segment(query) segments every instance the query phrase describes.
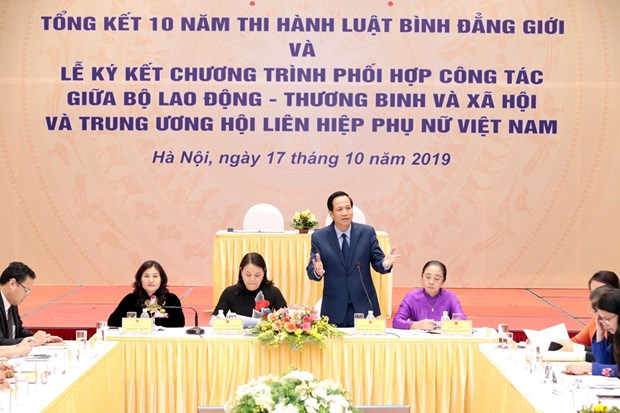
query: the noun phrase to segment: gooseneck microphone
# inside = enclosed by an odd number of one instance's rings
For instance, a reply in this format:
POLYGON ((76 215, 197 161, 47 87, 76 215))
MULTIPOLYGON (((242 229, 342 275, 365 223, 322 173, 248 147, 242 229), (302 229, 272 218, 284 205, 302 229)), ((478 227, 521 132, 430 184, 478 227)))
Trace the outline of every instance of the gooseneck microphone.
MULTIPOLYGON (((205 333, 205 330, 198 325, 198 313, 196 309, 190 306, 162 306, 159 308, 168 309, 191 309, 195 314, 195 320, 194 327, 192 327, 186 330, 187 335, 188 334, 197 335, 201 335, 205 333)), ((148 306, 143 305, 143 308, 148 306)))
POLYGON ((371 310, 373 310, 373 307, 368 293, 364 283, 363 280, 360 267, 361 267, 360 263, 358 262, 355 263, 355 268, 357 269, 363 289, 367 298, 369 305, 371 310))
POLYGON ((190 309, 194 312, 195 316, 195 320, 194 327, 192 327, 186 330, 187 335, 188 334, 197 335, 201 335, 205 333, 205 330, 198 325, 198 313, 196 309, 190 306, 163 306, 163 308, 172 309, 172 308, 177 309, 190 309))

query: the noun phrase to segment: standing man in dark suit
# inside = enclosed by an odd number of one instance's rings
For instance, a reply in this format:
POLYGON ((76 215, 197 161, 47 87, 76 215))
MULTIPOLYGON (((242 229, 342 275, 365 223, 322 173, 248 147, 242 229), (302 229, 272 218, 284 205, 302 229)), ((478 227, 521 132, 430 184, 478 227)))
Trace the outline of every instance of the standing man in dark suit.
POLYGON ((386 255, 379 246, 374 227, 352 222, 353 214, 353 201, 343 190, 331 194, 327 201, 328 210, 333 223, 313 232, 311 239, 312 245, 309 264, 306 269, 308 277, 315 281, 324 280, 321 314, 329 317, 330 322, 340 327, 354 327, 354 313, 366 313, 372 309, 375 316, 380 315, 380 310, 377 295, 370 271, 370 265, 376 271, 383 274, 390 272, 393 265, 400 256, 395 254, 395 248, 386 255))
POLYGON ((0 277, 0 345, 11 345, 19 343, 26 338, 33 345, 40 345, 51 342, 61 342, 62 338, 48 334, 44 331, 38 331, 35 333, 23 327, 22 321, 17 306, 31 293, 36 276, 34 272, 26 265, 20 262, 12 262, 2 273, 0 277))

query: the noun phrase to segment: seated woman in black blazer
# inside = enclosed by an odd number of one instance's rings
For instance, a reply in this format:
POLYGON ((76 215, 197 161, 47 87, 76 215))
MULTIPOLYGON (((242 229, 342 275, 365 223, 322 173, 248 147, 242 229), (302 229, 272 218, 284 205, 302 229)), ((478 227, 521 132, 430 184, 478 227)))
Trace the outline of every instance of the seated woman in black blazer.
POLYGON ((108 322, 109 326, 122 326, 122 318, 126 317, 127 311, 136 312, 139 317, 145 307, 150 317, 154 319, 155 325, 166 327, 183 327, 185 323, 184 315, 181 308, 164 308, 167 306, 176 307, 180 307, 181 303, 178 297, 174 294, 168 291, 167 284, 168 278, 162 266, 157 261, 146 261, 140 266, 135 275, 134 288, 133 292, 125 296, 114 311, 109 317, 108 322))
POLYGON ((275 311, 288 305, 281 292, 267 276, 267 268, 264 258, 259 254, 254 251, 245 255, 241 261, 239 268, 238 282, 234 285, 227 287, 223 292, 213 312, 213 316, 217 316, 220 309, 226 316, 229 311, 243 316, 252 317, 254 308, 259 311, 263 308, 268 308, 275 311), (261 303, 256 301, 256 297, 259 292, 263 293, 264 298, 261 303))

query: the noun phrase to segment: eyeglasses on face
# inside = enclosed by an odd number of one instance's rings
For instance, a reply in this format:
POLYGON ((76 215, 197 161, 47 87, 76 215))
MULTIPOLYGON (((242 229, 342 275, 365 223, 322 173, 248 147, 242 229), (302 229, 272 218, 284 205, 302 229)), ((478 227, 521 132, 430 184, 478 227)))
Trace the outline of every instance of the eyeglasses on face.
POLYGON ((615 315, 606 318, 599 315, 598 318, 599 321, 606 323, 610 323, 614 318, 618 316, 616 313, 615 315))
POLYGON ((26 296, 30 294, 32 290, 24 285, 20 282, 16 280, 16 281, 20 286, 24 288, 26 296))

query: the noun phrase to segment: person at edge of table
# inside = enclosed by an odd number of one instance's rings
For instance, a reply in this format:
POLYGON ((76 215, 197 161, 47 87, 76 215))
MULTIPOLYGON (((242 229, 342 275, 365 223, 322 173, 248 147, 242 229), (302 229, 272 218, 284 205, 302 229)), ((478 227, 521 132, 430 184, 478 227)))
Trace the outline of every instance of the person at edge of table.
MULTIPOLYGON (((577 351, 581 350, 590 351, 593 336, 595 335, 597 326, 596 308, 595 303, 592 302, 593 297, 590 295, 590 299, 593 311, 593 315, 588 323, 579 333, 567 340, 556 340, 554 341, 563 347, 557 350, 559 351, 577 351)), ((610 286, 614 288, 620 288, 620 281, 616 273, 611 271, 601 270, 592 275, 588 282, 588 287, 591 293, 600 287, 605 286, 610 286)), ((595 297, 598 301, 599 295, 595 294, 595 297)))
POLYGON ((308 279, 315 281, 324 281, 321 308, 321 315, 327 316, 330 322, 340 327, 354 327, 354 313, 366 313, 371 310, 376 317, 381 314, 377 295, 370 271, 371 266, 377 272, 383 274, 389 273, 400 256, 395 254, 395 247, 386 255, 379 245, 375 229, 368 225, 353 222, 353 202, 350 196, 341 190, 330 195, 327 200, 328 213, 333 222, 329 225, 313 232, 311 238, 310 260, 306 268, 308 279))
POLYGON ((7 359, 11 357, 23 356, 28 354, 32 351, 34 338, 30 337, 27 337, 17 344, 0 346, 0 389, 9 389, 11 384, 7 379, 14 377, 15 373, 14 366, 8 363, 7 359))
MULTIPOLYGON (((19 314, 18 305, 22 303, 31 292, 36 276, 35 272, 25 264, 21 262, 11 262, 0 276, 0 301, 2 305, 2 311, 0 311, 0 346, 11 346, 19 343, 25 340, 30 344, 36 346, 54 342, 63 342, 62 338, 50 335, 41 329, 35 333, 23 327, 22 319, 19 314)), ((21 352, 27 350, 27 345, 16 347, 12 347, 13 351, 21 352)))
POLYGON ((593 363, 585 362, 579 362, 567 364, 565 368, 566 373, 578 375, 588 374, 612 377, 618 377, 619 368, 617 363, 620 358, 620 334, 615 334, 618 328, 618 320, 620 313, 620 290, 615 288, 600 296, 596 306, 597 320, 597 325, 596 334, 593 339, 592 344, 592 352, 595 360, 593 363), (607 337, 604 336, 607 331, 607 337))
POLYGON ((287 307, 287 303, 281 292, 268 277, 267 272, 267 266, 263 257, 258 252, 250 252, 245 255, 240 262, 237 283, 224 289, 213 312, 212 318, 217 315, 221 309, 225 316, 230 312, 247 317, 252 317, 254 308, 259 311, 263 308, 268 308, 274 311, 282 308, 287 307), (263 292, 264 300, 257 302, 256 297, 259 292, 263 292))
POLYGON ((421 275, 422 288, 416 289, 407 293, 400 305, 398 310, 393 319, 393 327, 399 329, 408 329, 433 330, 438 327, 443 311, 447 311, 451 318, 456 314, 460 315, 461 319, 467 318, 457 297, 453 292, 446 290, 442 287, 446 280, 447 276, 447 267, 440 261, 433 260, 424 264, 421 275))
POLYGON ((163 327, 183 327, 185 324, 185 318, 181 306, 180 299, 174 294, 167 289, 168 277, 163 267, 156 261, 145 261, 139 268, 138 267, 133 285, 134 290, 123 298, 117 307, 109 317, 108 322, 108 326, 122 327, 122 318, 126 317, 127 312, 136 312, 138 317, 142 314, 145 307, 150 317, 154 319, 155 325, 163 327))

